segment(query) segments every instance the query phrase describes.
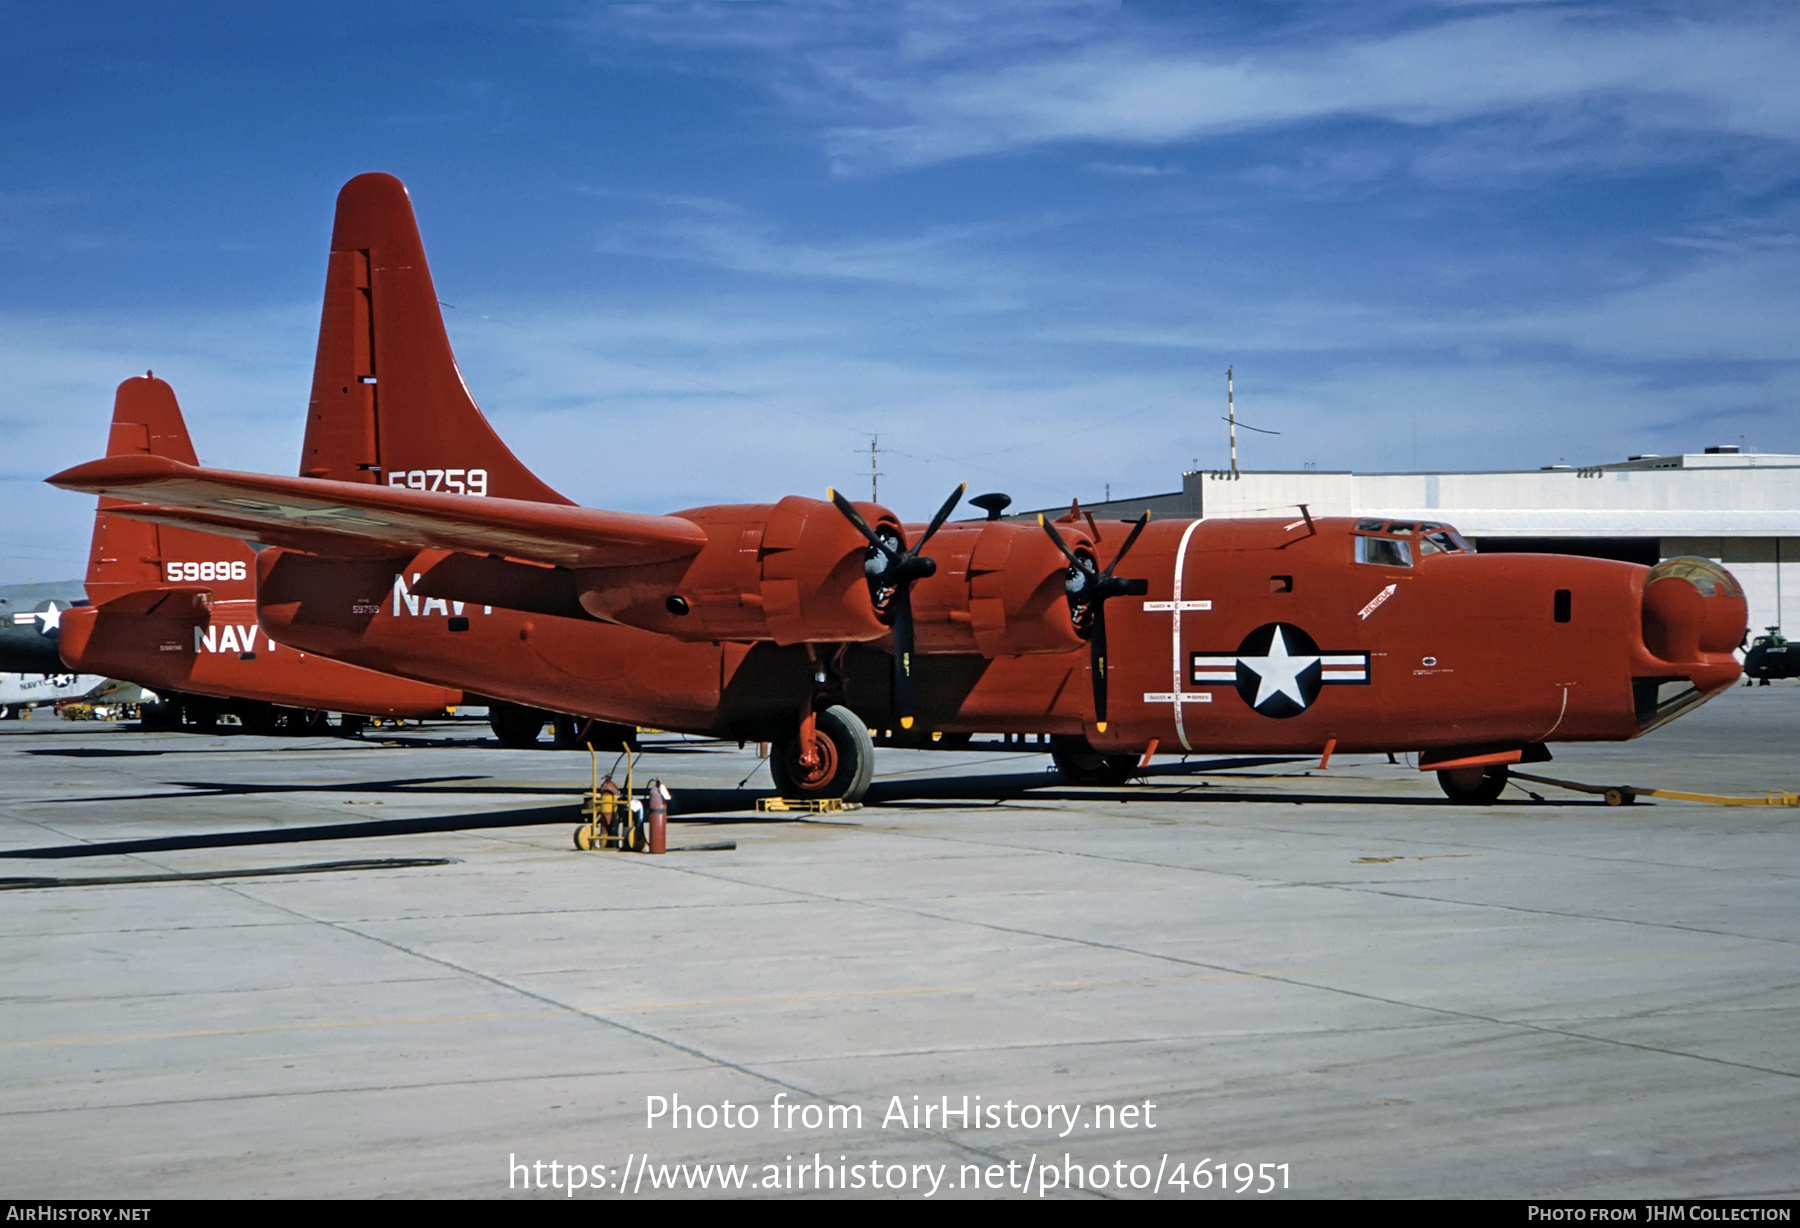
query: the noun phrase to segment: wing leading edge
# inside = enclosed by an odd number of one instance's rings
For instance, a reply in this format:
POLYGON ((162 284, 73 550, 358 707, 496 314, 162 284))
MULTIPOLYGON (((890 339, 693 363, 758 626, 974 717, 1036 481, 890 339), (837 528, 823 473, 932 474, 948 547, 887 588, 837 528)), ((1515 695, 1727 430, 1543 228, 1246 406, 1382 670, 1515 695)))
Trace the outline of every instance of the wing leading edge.
POLYGON ((433 492, 315 478, 297 478, 208 469, 157 456, 120 455, 75 466, 46 480, 56 487, 130 501, 108 511, 119 516, 196 528, 222 535, 334 557, 390 557, 407 548, 433 548, 478 555, 499 555, 568 568, 616 567, 664 562, 695 555, 708 541, 704 528, 680 517, 611 511, 520 500, 433 492))

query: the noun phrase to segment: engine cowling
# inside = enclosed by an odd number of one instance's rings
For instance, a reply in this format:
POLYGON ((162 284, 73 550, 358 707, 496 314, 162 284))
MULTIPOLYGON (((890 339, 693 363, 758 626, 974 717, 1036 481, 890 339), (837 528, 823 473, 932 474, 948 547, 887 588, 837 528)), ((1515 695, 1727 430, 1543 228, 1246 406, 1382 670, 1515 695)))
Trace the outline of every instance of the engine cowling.
MULTIPOLYGON (((926 551, 939 564, 936 574, 918 582, 912 591, 917 651, 923 654, 980 654, 988 658, 1074 651, 1083 644, 1071 620, 1064 581, 1068 564, 1037 524, 1003 521, 945 525, 926 551)), ((1092 548, 1085 535, 1072 531, 1068 537, 1080 547, 1092 548)))
MULTIPOLYGON (((575 575, 581 606, 592 616, 689 640, 771 641, 783 645, 804 642, 860 642, 881 638, 887 631, 871 606, 864 568, 867 543, 830 502, 789 495, 776 504, 712 506, 673 513, 706 529, 708 544, 693 557, 652 565, 582 570, 575 575)), ((858 505, 873 525, 899 526, 892 513, 873 504, 858 505)))

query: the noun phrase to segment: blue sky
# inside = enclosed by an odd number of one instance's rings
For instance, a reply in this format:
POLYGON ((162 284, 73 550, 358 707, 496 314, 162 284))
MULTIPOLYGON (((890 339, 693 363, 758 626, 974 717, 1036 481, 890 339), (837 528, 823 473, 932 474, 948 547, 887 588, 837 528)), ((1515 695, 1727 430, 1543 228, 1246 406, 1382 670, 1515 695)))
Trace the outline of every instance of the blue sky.
POLYGON ((1800 12, 1791 5, 1393 4, 741 3, 96 6, 0 5, 0 493, 10 511, 0 582, 74 576, 84 555, 91 505, 40 478, 100 452, 115 383, 152 367, 177 388, 205 462, 285 473, 295 469, 335 190, 356 172, 386 169, 409 184, 467 381, 505 438, 550 482, 584 503, 648 511, 843 487, 866 495, 869 434, 880 433, 883 502, 923 519, 957 481, 1011 492, 1022 506, 1173 489, 1183 468, 1223 463, 1223 370, 1233 364, 1244 419, 1282 434, 1244 438, 1246 466, 1372 469, 1530 467, 1729 444, 1800 453, 1800 12))

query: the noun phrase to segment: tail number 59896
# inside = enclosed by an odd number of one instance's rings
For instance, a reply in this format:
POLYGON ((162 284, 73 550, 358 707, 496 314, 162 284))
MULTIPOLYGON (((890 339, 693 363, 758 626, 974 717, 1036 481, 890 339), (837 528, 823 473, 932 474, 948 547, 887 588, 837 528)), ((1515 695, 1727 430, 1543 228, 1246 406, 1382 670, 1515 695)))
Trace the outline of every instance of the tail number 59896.
POLYGON ((247 578, 247 563, 241 560, 233 561, 220 560, 199 562, 166 562, 165 567, 166 581, 172 583, 210 581, 242 580, 247 578))

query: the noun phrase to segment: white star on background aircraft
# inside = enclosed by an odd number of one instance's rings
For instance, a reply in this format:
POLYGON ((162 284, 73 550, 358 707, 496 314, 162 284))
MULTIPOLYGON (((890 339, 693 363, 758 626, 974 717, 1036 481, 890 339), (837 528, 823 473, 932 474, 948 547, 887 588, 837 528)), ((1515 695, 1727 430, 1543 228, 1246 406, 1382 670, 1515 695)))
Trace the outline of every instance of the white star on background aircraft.
POLYGON ((1301 708, 1308 706, 1298 684, 1298 674, 1322 659, 1317 655, 1290 656, 1281 628, 1276 626, 1267 655, 1260 657, 1239 656, 1238 660, 1257 674, 1260 680, 1259 689, 1251 707, 1259 707, 1268 699, 1277 694, 1286 694, 1301 708))

